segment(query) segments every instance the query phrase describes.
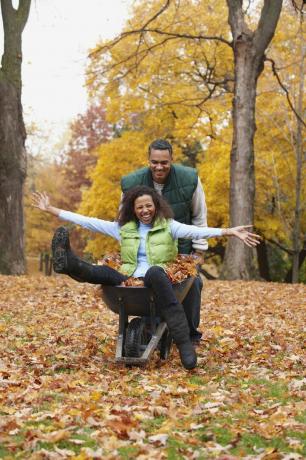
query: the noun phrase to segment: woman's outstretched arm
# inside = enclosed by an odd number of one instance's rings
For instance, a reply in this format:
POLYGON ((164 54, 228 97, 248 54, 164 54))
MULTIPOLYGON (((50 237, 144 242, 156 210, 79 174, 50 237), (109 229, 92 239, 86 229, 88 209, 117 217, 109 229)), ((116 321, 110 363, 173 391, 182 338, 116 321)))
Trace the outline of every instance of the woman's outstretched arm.
POLYGON ((119 226, 117 222, 108 221, 93 217, 89 217, 76 213, 57 208, 51 205, 49 197, 46 192, 37 192, 32 195, 32 202, 33 206, 45 212, 48 212, 58 217, 63 220, 79 225, 93 232, 103 233, 104 234, 112 237, 120 241, 120 231, 119 226))
POLYGON ((261 238, 259 235, 252 233, 247 230, 253 225, 240 226, 231 228, 227 228, 197 227, 192 225, 182 224, 174 220, 171 223, 171 229, 172 235, 175 239, 180 238, 196 239, 203 238, 207 238, 218 237, 227 236, 225 237, 233 236, 238 238, 243 241, 246 245, 250 247, 254 247, 260 243, 261 238))

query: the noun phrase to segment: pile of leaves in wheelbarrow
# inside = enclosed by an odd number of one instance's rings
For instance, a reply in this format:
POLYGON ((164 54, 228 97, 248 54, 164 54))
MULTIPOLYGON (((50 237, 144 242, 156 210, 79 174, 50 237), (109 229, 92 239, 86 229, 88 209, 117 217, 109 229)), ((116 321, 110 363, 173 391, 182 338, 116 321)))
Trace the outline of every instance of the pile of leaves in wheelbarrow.
MULTIPOLYGON (((195 276, 197 272, 197 266, 200 262, 200 258, 195 255, 189 255, 179 254, 173 262, 167 264, 165 270, 172 284, 178 283, 191 276, 195 276)), ((103 256, 103 258, 98 261, 98 265, 106 265, 116 270, 120 270, 122 263, 121 258, 119 253, 114 253, 103 256)), ((121 284, 127 286, 144 286, 143 280, 139 278, 130 277, 121 284)))

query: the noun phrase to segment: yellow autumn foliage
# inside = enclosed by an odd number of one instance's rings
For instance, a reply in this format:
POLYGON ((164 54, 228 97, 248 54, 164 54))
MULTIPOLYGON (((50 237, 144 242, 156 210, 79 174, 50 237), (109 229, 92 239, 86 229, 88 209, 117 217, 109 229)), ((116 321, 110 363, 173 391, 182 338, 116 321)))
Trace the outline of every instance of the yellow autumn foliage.
POLYGON ((209 147, 205 153, 203 161, 199 164, 198 171, 205 191, 208 214, 208 225, 212 227, 228 227, 229 203, 228 194, 229 196, 229 183, 230 177, 229 173, 230 161, 231 135, 232 135, 231 127, 227 127, 222 130, 222 134, 215 139, 211 141, 209 147))
MULTIPOLYGON (((226 93, 225 88, 215 85, 215 81, 229 80, 225 84, 231 85, 233 66, 231 48, 226 44, 216 41, 197 40, 182 38, 165 37, 152 31, 146 34, 146 39, 142 40, 135 34, 131 34, 104 53, 99 53, 99 49, 107 43, 100 44, 92 51, 87 83, 91 95, 107 101, 107 117, 109 122, 116 123, 120 120, 127 126, 136 125, 140 129, 145 131, 149 139, 154 138, 157 131, 160 137, 170 137, 183 144, 204 138, 211 134, 213 124, 218 123, 228 116, 230 98, 226 93), (104 70, 108 69, 106 78, 102 77, 104 70), (127 62, 127 55, 132 58, 127 62)), ((172 1, 166 13, 156 18, 150 26, 152 30, 166 30, 170 33, 181 33, 186 36, 205 35, 213 36, 223 34, 226 39, 230 38, 227 21, 226 6, 224 2, 205 1, 205 7, 199 7, 199 3, 183 0, 178 7, 172 1)), ((136 30, 164 4, 160 0, 150 2, 139 2, 134 9, 134 13, 124 30, 136 30)))
MULTIPOLYGON (((122 137, 115 139, 108 143, 102 145, 98 148, 97 153, 99 157, 97 164, 91 175, 92 187, 84 192, 82 202, 78 212, 83 214, 107 220, 114 220, 116 218, 121 197, 120 180, 122 176, 128 173, 132 170, 147 165, 147 140, 142 132, 132 132, 128 131, 123 133, 122 137)), ((117 243, 111 238, 100 235, 89 239, 86 249, 96 257, 99 257, 107 252, 118 249, 117 243)))
POLYGON ((33 191, 46 191, 52 198, 52 203, 56 206, 62 205, 64 207, 65 203, 65 199, 62 193, 63 176, 61 167, 55 163, 48 163, 45 161, 41 161, 37 158, 31 158, 31 162, 29 170, 29 174, 26 182, 25 199, 25 225, 26 247, 26 254, 36 256, 41 252, 50 252, 50 247, 51 239, 55 229, 60 225, 58 218, 49 214, 40 211, 32 206, 32 201, 31 196, 33 191))
MULTIPOLYGON (((294 216, 296 176, 296 141, 297 119, 289 105, 284 93, 271 70, 271 65, 267 62, 265 71, 259 81, 257 103, 257 131, 255 139, 256 194, 255 211, 257 227, 262 231, 266 238, 281 241, 290 247, 294 216)), ((285 10, 281 18, 275 39, 268 54, 277 64, 277 70, 283 84, 288 90, 292 102, 296 108, 297 103, 300 78, 306 78, 299 75, 300 59, 301 37, 298 31, 300 26, 298 18, 288 10, 285 10)), ((301 221, 301 240, 306 231, 305 205, 301 221)), ((306 180, 302 181, 301 198, 302 203, 306 203, 306 180)), ((304 108, 306 101, 306 97, 304 93, 304 108)))
MULTIPOLYGON (((147 145, 156 137, 167 137, 174 145, 178 158, 182 158, 181 149, 198 141, 204 150, 198 157, 198 171, 204 186, 208 208, 208 225, 213 226, 228 226, 230 174, 229 170, 232 135, 231 119, 233 79, 233 59, 231 47, 219 41, 189 39, 193 35, 221 36, 226 40, 231 40, 227 19, 226 2, 202 1, 193 2, 182 0, 179 5, 172 1, 166 12, 158 17, 148 26, 152 31, 146 33, 145 38, 131 33, 111 47, 108 42, 98 44, 92 51, 87 77, 88 92, 92 98, 101 98, 107 103, 107 120, 124 128, 122 136, 99 148, 99 161, 91 176, 93 187, 85 193, 80 210, 87 214, 109 219, 115 219, 120 199, 120 177, 146 164, 147 145), (165 30, 169 35, 158 34, 153 30, 165 30), (172 33, 182 34, 180 38, 173 38, 172 33)), ((280 87, 267 62, 259 81, 256 114, 255 162, 256 182, 255 225, 267 239, 273 238, 289 246, 294 216, 296 166, 295 149, 296 118, 289 107, 284 92, 280 87)), ((298 49, 300 45, 297 31, 299 26, 298 18, 285 6, 272 44, 267 52, 277 63, 281 79, 288 89, 292 102, 296 103, 299 79, 298 49)), ((161 1, 153 0, 148 2, 138 1, 131 17, 124 30, 136 30, 165 4, 161 1)), ((114 245, 103 237, 89 241, 88 249, 98 256, 114 245)), ((305 232, 305 219, 302 219, 301 233, 305 232)), ((305 201, 305 183, 303 183, 302 202, 305 201)))

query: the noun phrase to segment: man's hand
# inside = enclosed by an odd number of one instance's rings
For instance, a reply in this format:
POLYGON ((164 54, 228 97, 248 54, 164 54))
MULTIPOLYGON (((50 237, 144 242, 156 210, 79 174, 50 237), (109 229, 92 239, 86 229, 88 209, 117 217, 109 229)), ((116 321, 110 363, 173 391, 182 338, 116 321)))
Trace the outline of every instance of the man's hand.
POLYGON ((197 265, 201 265, 204 264, 204 255, 203 251, 196 250, 192 252, 192 256, 195 258, 197 265))

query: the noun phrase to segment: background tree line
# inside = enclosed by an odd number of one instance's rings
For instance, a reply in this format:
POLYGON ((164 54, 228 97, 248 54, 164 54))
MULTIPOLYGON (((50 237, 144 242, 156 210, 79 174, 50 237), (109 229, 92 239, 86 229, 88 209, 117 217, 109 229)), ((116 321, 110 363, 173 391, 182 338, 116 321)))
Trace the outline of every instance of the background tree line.
MULTIPOLYGON (((57 196, 57 204, 107 219, 115 218, 120 197, 119 181, 122 175, 147 163, 147 146, 154 137, 166 137, 174 144, 176 160, 197 168, 205 188, 209 210, 208 220, 210 226, 225 226, 254 221, 255 227, 265 238, 257 254, 229 245, 226 252, 223 244, 212 244, 206 257, 223 266, 222 275, 228 278, 250 278, 259 275, 268 280, 292 280, 297 281, 297 268, 302 266, 305 258, 305 184, 302 180, 303 166, 303 122, 304 74, 303 21, 289 2, 263 2, 161 1, 153 0, 149 2, 138 1, 123 33, 114 40, 98 44, 91 52, 87 75, 87 86, 91 104, 86 114, 81 115, 71 126, 71 139, 57 164, 41 164, 34 158, 28 181, 29 189, 42 187, 57 196), (256 99, 256 126, 254 115, 256 99)), ((27 251, 31 252, 49 245, 50 233, 57 222, 39 222, 35 211, 27 206, 27 251)), ((114 243, 101 235, 87 241, 86 250, 95 257, 115 249, 114 243)), ((75 232, 75 241, 83 251, 81 232, 75 232)), ((303 268, 300 279, 305 277, 303 268)))

